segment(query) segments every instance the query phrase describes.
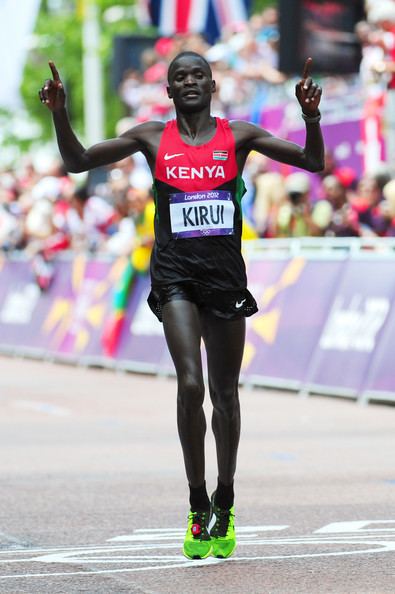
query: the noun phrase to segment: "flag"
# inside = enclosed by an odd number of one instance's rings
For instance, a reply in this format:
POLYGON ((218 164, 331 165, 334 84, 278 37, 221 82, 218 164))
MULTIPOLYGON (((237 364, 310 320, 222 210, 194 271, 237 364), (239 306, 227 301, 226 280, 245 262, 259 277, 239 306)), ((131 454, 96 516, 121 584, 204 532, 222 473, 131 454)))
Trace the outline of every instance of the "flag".
POLYGON ((125 318, 127 305, 130 292, 135 275, 135 270, 129 257, 126 263, 121 277, 114 290, 112 304, 112 308, 109 315, 104 324, 104 328, 101 338, 101 343, 106 356, 111 357, 115 355, 119 341, 125 318))
POLYGON ((157 26, 161 35, 166 36, 171 36, 177 33, 202 33, 210 43, 214 43, 218 38, 222 29, 227 26, 239 24, 245 22, 248 18, 251 0, 149 0, 149 9, 153 25, 157 26))
POLYGON ((224 150, 214 150, 213 153, 213 160, 217 160, 226 161, 228 158, 228 151, 224 150))
MULTIPOLYGON (((114 289, 112 303, 112 307, 108 317, 105 322, 103 332, 101 338, 101 342, 105 355, 109 357, 114 357, 118 346, 125 319, 128 302, 133 286, 134 281, 137 274, 146 274, 149 267, 151 251, 151 247, 144 245, 140 245, 134 249, 131 255, 127 260, 120 278, 114 289)), ((155 208, 153 203, 146 207, 148 214, 155 208)), ((150 220, 149 227, 153 225, 150 220)))

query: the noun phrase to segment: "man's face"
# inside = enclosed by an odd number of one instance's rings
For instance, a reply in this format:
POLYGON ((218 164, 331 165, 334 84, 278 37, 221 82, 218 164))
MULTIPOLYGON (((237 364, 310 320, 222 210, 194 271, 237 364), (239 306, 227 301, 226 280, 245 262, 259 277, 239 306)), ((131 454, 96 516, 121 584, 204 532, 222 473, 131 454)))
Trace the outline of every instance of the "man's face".
POLYGON ((212 92, 215 92, 215 83, 212 79, 210 70, 201 58, 193 56, 183 56, 176 60, 169 73, 169 85, 167 88, 168 96, 172 99, 177 110, 186 113, 200 112, 210 104, 212 92))

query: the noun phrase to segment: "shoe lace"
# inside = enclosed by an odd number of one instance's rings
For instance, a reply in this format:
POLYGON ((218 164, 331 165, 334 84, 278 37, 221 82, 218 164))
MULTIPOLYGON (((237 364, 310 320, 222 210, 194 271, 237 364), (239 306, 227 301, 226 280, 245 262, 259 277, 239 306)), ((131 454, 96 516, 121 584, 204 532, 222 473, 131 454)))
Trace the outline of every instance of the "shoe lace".
POLYGON ((224 510, 220 508, 215 507, 214 511, 216 518, 215 524, 211 530, 211 535, 216 537, 220 536, 224 537, 227 533, 230 521, 233 516, 232 512, 229 510, 224 510))
POLYGON ((207 530, 209 516, 209 512, 201 511, 193 511, 191 512, 192 516, 192 525, 197 524, 201 526, 202 532, 203 535, 207 530))
POLYGON ((200 525, 206 525, 209 513, 210 512, 200 511, 192 511, 192 519, 194 523, 198 523, 200 525))

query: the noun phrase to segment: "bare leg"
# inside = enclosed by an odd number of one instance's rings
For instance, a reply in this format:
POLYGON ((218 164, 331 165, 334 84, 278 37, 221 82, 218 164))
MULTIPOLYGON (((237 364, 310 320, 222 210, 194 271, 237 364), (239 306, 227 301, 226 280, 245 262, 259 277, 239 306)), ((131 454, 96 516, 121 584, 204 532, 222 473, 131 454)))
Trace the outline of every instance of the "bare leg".
POLYGON ((199 487, 204 484, 205 476, 205 462, 204 441, 206 430, 206 421, 203 409, 204 389, 200 345, 201 347, 201 326, 199 310, 194 303, 184 300, 174 300, 165 304, 163 308, 163 322, 166 341, 176 369, 178 383, 177 406, 177 416, 178 430, 184 457, 185 467, 190 487, 199 487))
POLYGON ((202 317, 203 336, 207 352, 210 396, 213 404, 212 426, 216 442, 219 481, 225 485, 232 485, 235 473, 240 432, 240 408, 238 390, 238 384, 245 340, 245 318, 228 321, 205 313, 202 317))

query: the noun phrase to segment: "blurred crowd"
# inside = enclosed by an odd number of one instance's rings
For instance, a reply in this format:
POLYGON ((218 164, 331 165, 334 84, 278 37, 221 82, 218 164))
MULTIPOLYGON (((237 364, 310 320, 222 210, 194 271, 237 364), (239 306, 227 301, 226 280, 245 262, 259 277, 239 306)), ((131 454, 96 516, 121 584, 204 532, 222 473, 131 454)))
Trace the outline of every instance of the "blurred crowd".
POLYGON ((148 269, 149 254, 154 238, 153 222, 154 210, 150 176, 142 157, 127 158, 108 167, 101 173, 103 179, 93 185, 88 178, 83 183, 67 173, 60 161, 54 161, 46 170, 38 172, 30 159, 22 162, 18 168, 0 173, 0 249, 4 251, 23 250, 32 259, 34 272, 41 288, 46 289, 52 279, 52 263, 55 257, 63 251, 98 253, 112 257, 128 256, 139 250, 141 271, 148 269))
POLYGON ((245 116, 251 117, 251 112, 259 107, 259 111, 267 103, 273 103, 280 97, 285 97, 284 83, 288 78, 278 70, 278 55, 279 33, 277 8, 267 8, 260 14, 256 14, 247 22, 223 28, 221 38, 211 47, 200 34, 177 35, 171 38, 160 38, 153 47, 141 53, 142 70, 130 70, 125 73, 120 89, 121 98, 127 107, 130 115, 125 121, 125 125, 130 126, 130 120, 140 122, 149 119, 168 119, 174 116, 173 105, 166 94, 167 76, 167 69, 171 60, 181 51, 194 51, 205 56, 211 66, 218 90, 213 97, 212 110, 215 115, 234 118, 245 116))
POLYGON ((319 237, 388 237, 395 236, 395 181, 391 177, 390 171, 384 166, 373 173, 366 173, 358 178, 351 167, 337 167, 332 154, 328 152, 326 156, 326 166, 322 173, 313 177, 303 172, 297 172, 284 176, 276 172, 258 172, 254 179, 255 195, 251 210, 255 228, 258 236, 267 238, 312 236, 319 237))
MULTIPOLYGON (((83 185, 65 171, 60 161, 56 160, 44 170, 38 171, 31 158, 23 159, 17 167, 0 172, 0 251, 24 250, 32 257, 42 288, 50 280, 50 263, 62 250, 86 251, 114 256, 128 256, 143 246, 148 252, 153 243, 153 225, 154 205, 151 187, 151 175, 140 153, 104 169, 99 180, 88 179, 83 185)), ((306 236, 324 237, 395 236, 395 174, 389 158, 374 170, 362 174, 338 164, 333 152, 327 151, 324 172, 313 175, 302 172, 273 171, 268 158, 252 153, 245 168, 246 195, 243 200, 245 223, 245 238, 299 237, 306 236)), ((127 71, 119 91, 128 114, 118 123, 118 135, 135 123, 153 119, 173 118, 173 107, 166 94, 166 75, 169 62, 179 51, 192 50, 203 54, 211 64, 218 89, 213 99, 213 113, 225 117, 244 117, 257 122, 254 113, 267 102, 273 104, 287 95, 287 77, 278 70, 278 15, 274 7, 250 18, 249 22, 224 31, 220 40, 210 47, 201 36, 194 34, 159 39, 153 48, 142 54, 142 71, 127 71)), ((360 80, 365 102, 373 101, 375 108, 381 109, 389 138, 388 155, 391 155, 391 140, 395 139, 395 0, 370 1, 366 0, 366 21, 357 24, 356 30, 362 49, 360 80)), ((142 270, 148 266, 148 257, 141 265, 142 270)))

